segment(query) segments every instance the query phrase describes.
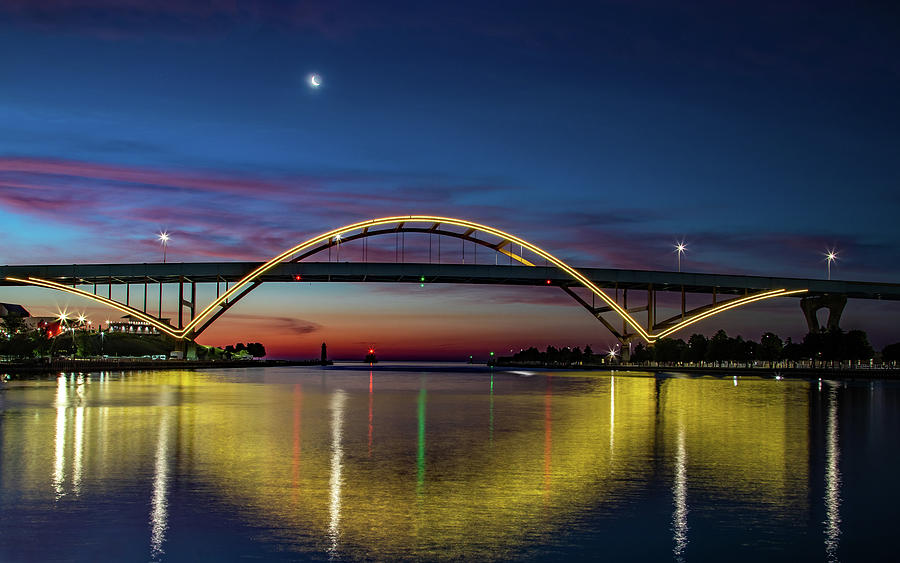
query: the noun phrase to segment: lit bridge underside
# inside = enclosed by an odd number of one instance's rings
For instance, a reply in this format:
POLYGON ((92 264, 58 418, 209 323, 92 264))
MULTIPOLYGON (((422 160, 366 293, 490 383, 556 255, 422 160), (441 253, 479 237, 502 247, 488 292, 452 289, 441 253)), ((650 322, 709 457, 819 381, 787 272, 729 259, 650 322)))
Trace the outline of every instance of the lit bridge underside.
POLYGON ((560 288, 588 310, 622 342, 638 337, 652 343, 694 323, 737 307, 780 296, 837 296, 870 299, 900 300, 900 284, 893 284, 631 270, 575 268, 526 241, 493 228, 463 220, 429 216, 387 217, 350 225, 319 235, 263 263, 238 262, 3 266, 0 270, 0 285, 33 285, 75 294, 136 316, 175 338, 195 338, 251 291, 266 282, 309 282, 452 283, 547 286, 560 288), (467 243, 488 248, 509 265, 466 264, 441 264, 439 243, 436 263, 403 263, 399 253, 400 236, 408 233, 429 236, 429 258, 432 258, 433 238, 455 238, 467 243), (394 235, 398 243, 398 263, 348 262, 301 262, 309 257, 362 238, 394 235), (178 327, 162 322, 161 298, 157 317, 147 311, 148 286, 159 285, 178 284, 178 327), (656 318, 656 294, 660 291, 681 293, 681 312, 663 321, 656 318), (216 283, 216 300, 198 313, 196 300, 196 284, 216 283), (712 295, 710 303, 687 311, 685 295, 695 293, 712 295), (126 285, 125 304, 112 300, 113 285, 126 285), (141 308, 132 306, 131 288, 136 285, 141 308), (635 292, 646 300, 635 307, 635 292), (183 323, 184 308, 188 308, 189 322, 183 323), (641 321, 632 316, 643 312, 641 321), (604 318, 608 312, 619 318, 604 318), (606 293, 614 290, 615 300, 606 293), (632 306, 627 301, 631 290, 632 306))

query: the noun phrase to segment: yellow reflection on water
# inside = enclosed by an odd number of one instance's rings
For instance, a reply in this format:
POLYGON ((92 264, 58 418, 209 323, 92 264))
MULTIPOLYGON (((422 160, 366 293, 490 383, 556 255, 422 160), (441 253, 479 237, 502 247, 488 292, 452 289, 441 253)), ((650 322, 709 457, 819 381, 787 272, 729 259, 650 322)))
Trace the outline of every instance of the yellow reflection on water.
POLYGON ((61 376, 57 378, 56 401, 55 453, 54 468, 52 480, 55 493, 58 500, 64 493, 63 487, 65 459, 67 415, 67 386, 65 377, 61 376))
MULTIPOLYGON (((666 379, 660 390, 660 422, 666 443, 673 450, 677 450, 682 430, 688 455, 686 468, 692 483, 706 491, 707 496, 746 500, 774 507, 806 507, 808 493, 809 435, 809 383, 803 381, 785 382, 742 378, 739 387, 724 379, 666 379)), ((787 510, 773 511, 774 517, 793 518, 787 510)))
POLYGON ((687 496, 686 451, 684 429, 680 428, 678 434, 675 471, 673 490, 673 496, 675 509, 673 514, 674 552, 676 560, 681 561, 688 542, 688 528, 687 517, 688 513, 687 496))
POLYGON ((838 442, 837 391, 835 382, 829 382, 826 429, 825 462, 826 467, 825 476, 825 506, 826 510, 825 539, 826 557, 828 561, 838 561, 837 554, 841 532, 840 504, 841 500, 840 493, 841 477, 839 467, 840 450, 838 442))
POLYGON ((167 493, 169 477, 169 434, 171 422, 171 412, 167 405, 169 401, 169 390, 163 386, 160 399, 161 403, 161 411, 155 458, 150 519, 151 525, 150 548, 151 559, 157 560, 164 553, 163 546, 166 531, 168 526, 167 521, 168 504, 167 493))
MULTIPOLYGON (((8 417, 0 430, 5 449, 23 454, 0 465, 0 490, 13 487, 35 498, 58 498, 66 492, 66 466, 70 449, 73 456, 73 488, 83 499, 92 494, 111 494, 144 478, 151 485, 149 532, 151 559, 161 556, 169 525, 169 487, 177 471, 188 471, 247 524, 264 531, 287 548, 377 559, 416 557, 440 559, 513 557, 523 544, 565 530, 584 509, 600 506, 612 511, 646 488, 661 471, 672 494, 673 555, 680 557, 689 541, 689 495, 749 502, 782 519, 806 510, 809 455, 808 384, 745 379, 664 379, 631 375, 576 374, 521 380, 509 374, 486 374, 483 381, 438 375, 375 382, 372 372, 357 376, 307 375, 286 383, 254 383, 200 373, 171 372, 102 378, 90 385, 59 377, 54 386, 16 391, 37 396, 32 416, 8 417), (72 442, 67 436, 71 408, 75 416, 72 442), (653 463, 660 455, 671 461, 662 468, 653 463), (46 468, 53 467, 49 485, 46 468)), ((838 483, 836 422, 830 440, 834 440, 834 483, 838 483)))
POLYGON ((330 498, 329 511, 328 536, 330 541, 329 552, 333 554, 337 553, 340 531, 339 527, 341 516, 341 498, 343 451, 343 443, 344 405, 346 397, 345 391, 338 389, 331 397, 330 405, 331 415, 331 467, 329 483, 330 498))

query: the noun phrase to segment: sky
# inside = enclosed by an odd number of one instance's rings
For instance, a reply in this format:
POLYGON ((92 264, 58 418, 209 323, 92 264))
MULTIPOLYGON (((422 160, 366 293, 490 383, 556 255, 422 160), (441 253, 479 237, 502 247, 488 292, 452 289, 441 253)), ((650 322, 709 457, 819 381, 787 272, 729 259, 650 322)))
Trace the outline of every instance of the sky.
MULTIPOLYGON (((826 275, 825 250, 836 248, 833 279, 897 282, 900 277, 900 185, 900 9, 890 3, 601 1, 588 3, 275 1, 5 0, 0 8, 0 264, 161 261, 157 232, 170 232, 169 261, 263 260, 318 233, 352 222, 389 215, 436 214, 473 220, 516 234, 577 266, 675 270, 674 242, 685 240, 684 271, 822 278, 826 275), (309 87, 310 73, 321 76, 321 88, 309 87)), ((615 341, 589 314, 556 289, 509 287, 303 284, 261 287, 198 339, 207 345, 261 340, 274 358, 316 357, 324 340, 334 357, 355 358, 374 345, 383 358, 457 359, 537 345, 610 347, 615 341)), ((736 311, 695 326, 708 335, 721 328, 756 340, 765 329, 798 339, 807 331, 796 299, 736 311)), ((866 329, 877 348, 898 340, 898 304, 851 301, 842 326, 866 329)), ((100 318, 109 314, 78 300, 33 288, 2 289, 2 301, 21 303, 38 315, 67 306, 100 318)))

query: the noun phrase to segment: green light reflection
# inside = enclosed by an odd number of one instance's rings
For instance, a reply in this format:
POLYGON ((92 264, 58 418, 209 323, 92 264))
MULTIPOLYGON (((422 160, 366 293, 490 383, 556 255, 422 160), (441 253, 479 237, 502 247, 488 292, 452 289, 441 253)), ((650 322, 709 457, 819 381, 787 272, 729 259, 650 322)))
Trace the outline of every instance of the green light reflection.
POLYGON ((417 401, 418 405, 418 437, 417 460, 417 484, 416 489, 417 495, 421 495, 424 487, 425 473, 425 420, 426 398, 427 391, 424 386, 425 382, 423 377, 422 383, 423 387, 420 390, 417 401))

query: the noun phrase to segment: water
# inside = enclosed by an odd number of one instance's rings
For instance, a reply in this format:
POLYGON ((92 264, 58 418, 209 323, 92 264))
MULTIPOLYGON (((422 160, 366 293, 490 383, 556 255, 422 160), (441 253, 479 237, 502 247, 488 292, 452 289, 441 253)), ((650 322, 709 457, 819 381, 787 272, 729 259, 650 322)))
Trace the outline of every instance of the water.
POLYGON ((897 480, 900 385, 890 382, 833 382, 689 377, 673 375, 483 371, 457 367, 378 365, 372 372, 360 366, 99 374, 10 383, 0 394, 0 561, 79 561, 307 560, 579 559, 704 561, 891 560, 898 545, 894 515, 900 496, 897 480))

